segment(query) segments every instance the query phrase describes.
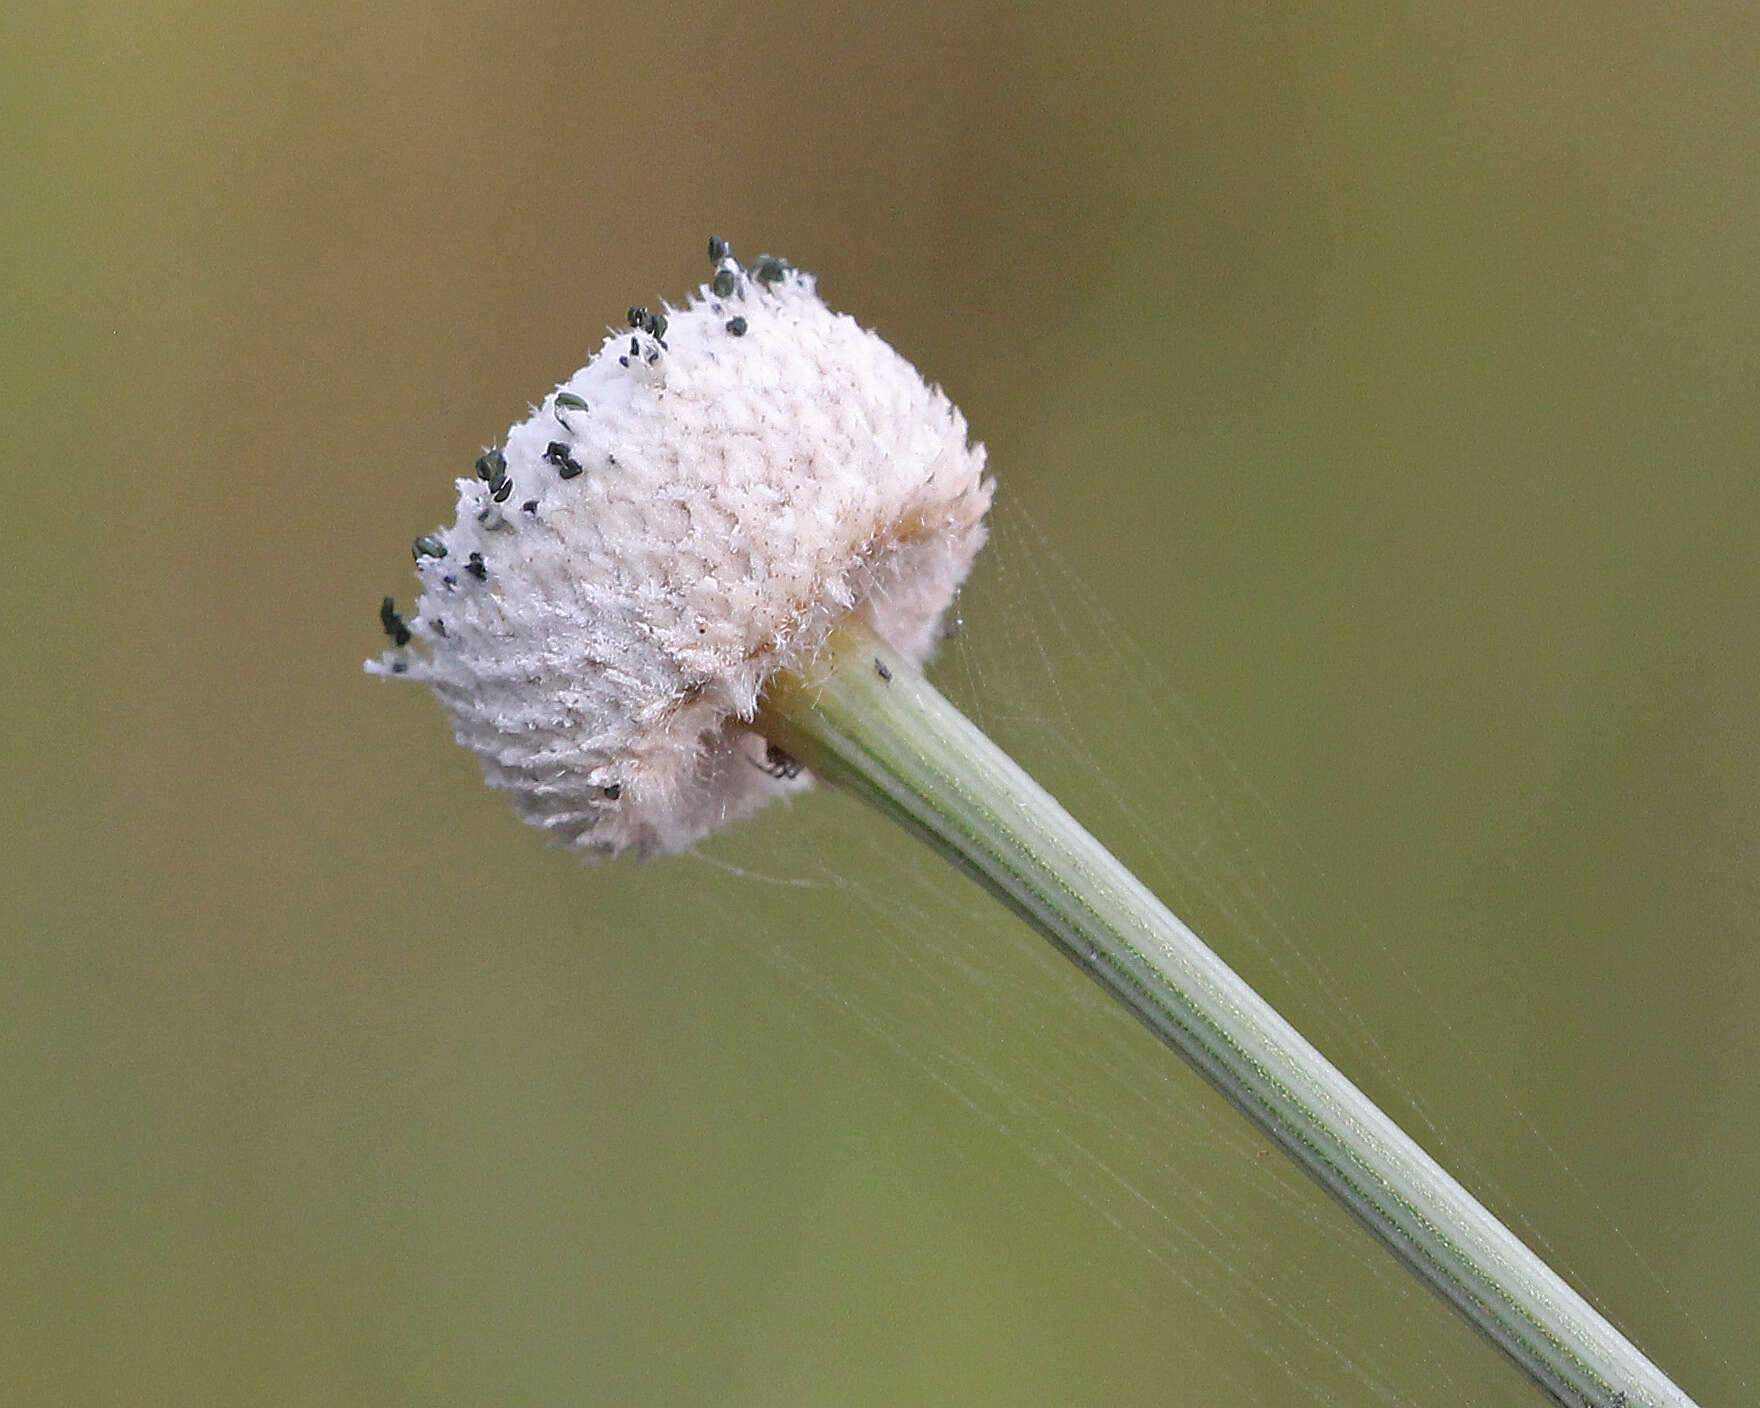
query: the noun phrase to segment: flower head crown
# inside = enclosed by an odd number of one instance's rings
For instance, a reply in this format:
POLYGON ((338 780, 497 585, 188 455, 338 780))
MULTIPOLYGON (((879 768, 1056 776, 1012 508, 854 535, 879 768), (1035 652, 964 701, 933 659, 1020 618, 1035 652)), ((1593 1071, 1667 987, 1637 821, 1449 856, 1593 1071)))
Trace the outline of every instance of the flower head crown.
POLYGON ((920 664, 938 639, 941 621, 981 544, 992 487, 960 412, 882 340, 821 302, 811 277, 768 255, 743 268, 720 240, 710 241, 715 275, 684 308, 629 309, 629 325, 477 462, 475 477, 460 480, 456 523, 414 542, 421 595, 407 622, 388 597, 380 615, 393 646, 367 670, 426 682, 451 714, 458 740, 478 753, 490 784, 509 790, 521 815, 565 844, 598 853, 675 851, 806 781, 749 726, 767 680, 807 659, 841 618, 856 611, 900 653, 920 664))

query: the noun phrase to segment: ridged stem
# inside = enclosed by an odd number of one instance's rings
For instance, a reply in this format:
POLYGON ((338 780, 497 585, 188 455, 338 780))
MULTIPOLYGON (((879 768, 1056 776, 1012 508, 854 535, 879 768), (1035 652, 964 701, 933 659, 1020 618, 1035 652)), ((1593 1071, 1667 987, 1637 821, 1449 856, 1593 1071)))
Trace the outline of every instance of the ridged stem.
POLYGON ((1578 1408, 1692 1407, 1689 1397, 1394 1124, 996 746, 857 617, 849 618, 804 670, 778 678, 767 692, 756 726, 768 739, 821 778, 860 796, 954 862, 1028 921, 1180 1055, 1345 1207, 1404 1264, 1477 1328, 1554 1401, 1578 1408))

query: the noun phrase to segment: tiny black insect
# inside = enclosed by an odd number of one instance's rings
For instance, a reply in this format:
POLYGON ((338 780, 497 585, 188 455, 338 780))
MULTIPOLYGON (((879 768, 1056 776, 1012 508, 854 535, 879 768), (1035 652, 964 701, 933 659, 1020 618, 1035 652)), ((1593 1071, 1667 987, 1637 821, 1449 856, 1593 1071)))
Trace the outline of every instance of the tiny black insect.
POLYGON ((890 682, 892 678, 891 672, 888 666, 877 657, 874 661, 874 665, 876 672, 882 681, 890 682))
POLYGON ((471 552, 465 569, 480 581, 485 580, 487 575, 486 565, 480 552, 471 552))
POLYGON ((734 336, 739 337, 744 336, 748 329, 747 320, 742 316, 735 316, 726 323, 726 330, 734 336))
POLYGON ((627 322, 630 327, 639 329, 644 327, 647 319, 647 309, 643 306, 636 305, 628 307, 627 314, 627 322))
POLYGON ((448 555, 446 545, 437 537, 430 535, 423 535, 415 539, 412 546, 412 554, 418 561, 423 557, 443 558, 448 555))
POLYGON ((727 299, 733 295, 737 287, 737 279, 735 274, 732 270, 724 268, 717 271, 713 278, 711 286, 716 296, 727 299))
POLYGON ((383 599, 380 611, 380 620, 386 635, 391 638, 396 646, 406 646, 411 641, 411 634, 405 622, 396 609, 394 597, 387 596, 383 599))
POLYGON ((708 242, 708 256, 712 262, 718 263, 728 255, 730 251, 729 246, 725 240, 718 236, 710 235, 708 242))
POLYGON ((538 500, 534 498, 526 501, 522 504, 522 510, 527 513, 532 514, 536 513, 538 506, 538 500))
POLYGON ((752 267, 752 275, 758 282, 767 286, 780 282, 784 277, 789 267, 786 261, 774 256, 762 255, 752 267))
POLYGON ((621 795, 621 784, 617 783, 611 783, 602 788, 602 794, 607 800, 616 801, 621 795))
POLYGON ((513 485, 510 477, 503 477, 499 482, 491 485, 491 498, 498 503, 505 502, 512 492, 513 485))
POLYGON ((504 476, 506 469, 506 459, 500 450, 490 450, 478 459, 475 466, 478 477, 492 484, 504 476))

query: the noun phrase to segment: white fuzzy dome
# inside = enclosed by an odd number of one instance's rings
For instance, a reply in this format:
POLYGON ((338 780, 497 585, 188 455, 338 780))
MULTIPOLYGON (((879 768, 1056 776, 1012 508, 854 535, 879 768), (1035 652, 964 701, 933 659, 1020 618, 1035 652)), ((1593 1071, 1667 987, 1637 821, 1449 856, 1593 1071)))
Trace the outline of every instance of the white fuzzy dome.
POLYGON ((806 658, 844 614, 857 610, 898 652, 920 663, 939 639, 941 620, 981 545, 992 488, 960 412, 880 338, 822 303, 810 277, 767 257, 741 269, 716 241, 717 274, 683 309, 631 310, 632 329, 611 333, 601 350, 479 464, 478 477, 460 480, 456 524, 416 543, 420 598, 407 624, 388 600, 382 618, 395 644, 368 671, 426 682, 451 714, 457 739, 480 755, 489 783, 511 791, 519 814, 566 844, 595 853, 675 851, 806 781, 748 727, 769 676, 806 658))

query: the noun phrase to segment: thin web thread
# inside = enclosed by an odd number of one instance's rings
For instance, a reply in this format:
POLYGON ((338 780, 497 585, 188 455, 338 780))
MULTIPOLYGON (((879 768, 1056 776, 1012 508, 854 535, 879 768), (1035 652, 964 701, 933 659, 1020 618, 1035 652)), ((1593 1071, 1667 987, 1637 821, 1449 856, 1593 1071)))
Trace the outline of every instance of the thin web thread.
MULTIPOLYGON (((1519 1210, 1484 1164, 1437 1122, 1330 970, 1313 934, 1297 921, 1248 834, 1275 835, 1281 866, 1316 883, 1347 927, 1353 949, 1367 946, 1411 994, 1431 1029, 1436 1030, 1545 1157, 1683 1325, 1728 1367, 1706 1331, 1527 1110, 1404 961, 1393 944, 1376 932, 1265 798, 1213 730, 1204 728, 1193 709, 1181 707, 1178 689, 1146 682, 1114 613, 1099 601, 1020 505, 1006 500, 993 510, 993 556, 1005 576, 1004 596, 1031 596, 1031 606, 1016 605, 1010 615, 1037 637, 1041 622, 1052 622, 1065 640, 1079 636, 1084 652, 1104 652, 1109 677, 1124 680, 1134 708, 1157 720, 1155 757, 1199 788, 1193 807, 1218 827, 1220 849, 1164 878, 1172 884, 1192 881, 1238 925, 1235 935, 1251 943, 1286 981, 1290 970, 1271 948, 1272 939, 1337 1013, 1356 1053, 1386 1081, 1421 1122, 1428 1146, 1446 1155, 1445 1163, 1477 1192, 1503 1206, 1519 1233, 1580 1288, 1584 1280, 1552 1241, 1519 1210)), ((1111 796, 1112 809, 1124 819, 1147 854, 1157 854, 1155 819, 1111 796)), ((1058 734, 1080 746, 1081 725, 1056 692, 1058 734)), ((1042 657, 1067 656, 1038 640, 1034 647, 1042 657)), ((983 669, 973 661, 967 668, 975 680, 983 669)), ((1085 754, 1096 776, 1102 775, 1090 752, 1085 754)))

